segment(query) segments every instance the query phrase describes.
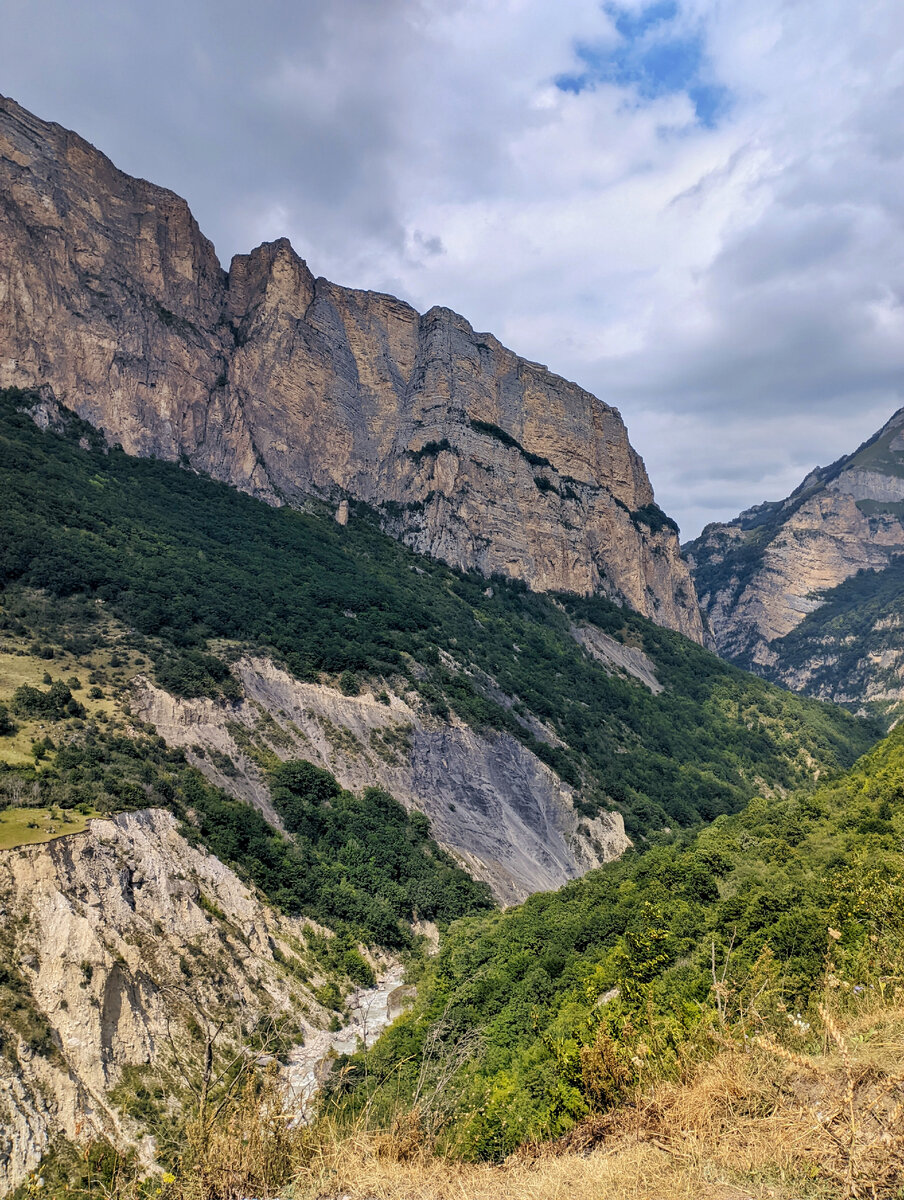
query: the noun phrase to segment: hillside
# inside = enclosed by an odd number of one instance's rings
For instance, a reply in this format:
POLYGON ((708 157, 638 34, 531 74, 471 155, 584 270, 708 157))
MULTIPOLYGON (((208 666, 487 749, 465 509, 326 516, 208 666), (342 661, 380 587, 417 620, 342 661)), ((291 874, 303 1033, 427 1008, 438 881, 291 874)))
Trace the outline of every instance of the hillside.
POLYGON ((334 1099, 355 1114, 366 1100, 369 1120, 391 1120, 402 1096, 444 1150, 469 1158, 502 1158, 526 1142, 560 1136, 579 1124, 618 1110, 658 1080, 688 1080, 691 1062, 756 1036, 806 1055, 819 1042, 824 1024, 814 1005, 827 1003, 837 1012, 867 1011, 879 991, 888 1000, 899 985, 902 956, 904 732, 897 730, 843 778, 810 793, 752 802, 743 812, 587 875, 554 894, 534 896, 517 909, 458 922, 422 979, 416 1006, 390 1029, 369 1054, 355 1056, 335 1078, 334 1099))
POLYGON ((699 538, 685 547, 702 605, 719 653, 797 691, 884 715, 896 710, 904 695, 895 635, 900 619, 899 559, 904 547, 904 413, 901 409, 861 448, 826 468, 816 468, 786 500, 757 506, 724 525, 708 525, 699 538))
MULTIPOLYGON (((188 1115, 196 1113, 202 1086, 213 1108, 253 1077, 256 1056, 274 1056, 286 1064, 313 1050, 351 1013, 360 989, 386 973, 394 959, 361 948, 347 930, 340 934, 269 904, 250 879, 246 852, 244 878, 196 844, 196 831, 159 807, 89 821, 84 831, 0 854, 0 1193, 5 1195, 43 1162, 45 1172, 56 1155, 71 1153, 91 1189, 107 1155, 120 1154, 132 1174, 145 1175, 180 1154, 177 1131, 188 1115)), ((65 799, 57 788, 53 799, 58 829, 65 799)), ((10 776, 0 775, 4 806, 9 798, 10 776)))
POLYGON ((850 763, 876 737, 877 729, 836 709, 790 695, 726 664, 699 646, 605 600, 539 596, 514 583, 463 574, 415 555, 382 534, 363 508, 343 528, 327 513, 274 508, 177 466, 108 450, 90 427, 34 398, 7 394, 0 404, 0 484, 9 501, 0 515, 0 568, 9 616, 29 631, 18 649, 50 640, 77 656, 105 644, 137 678, 130 703, 189 753, 196 739, 202 750, 190 760, 220 785, 252 801, 261 768, 279 757, 309 757, 334 771, 346 786, 360 787, 369 771, 416 807, 425 806, 443 845, 488 867, 489 852, 474 834, 474 821, 494 797, 541 833, 559 825, 586 857, 564 862, 558 883, 592 865, 587 858, 620 813, 632 837, 734 811, 761 789, 780 792, 850 763), (531 787, 508 795, 501 783, 513 763, 531 787), (203 746, 207 728, 212 750, 230 755, 232 770, 218 772, 203 746), (58 600, 36 603, 22 589, 40 589, 58 600), (432 783, 446 774, 438 803, 431 807, 432 783))
POLYGON ((373 1047, 334 1064, 321 1118, 311 1127, 289 1126, 281 1116, 283 1069, 302 1037, 314 1043, 340 989, 323 983, 346 970, 363 980, 370 965, 352 943, 270 909, 221 862, 190 847, 167 812, 148 810, 91 822, 89 832, 0 856, 0 900, 23 921, 6 925, 3 1020, 6 1122, 20 1178, 55 1131, 51 1153, 16 1198, 40 1191, 91 1200, 98 1190, 136 1200, 151 1186, 171 1200, 266 1194, 325 1200, 443 1200, 452 1193, 471 1200, 613 1194, 790 1200, 867 1195, 892 1200, 902 1183, 900 1049, 904 1028, 900 1004, 904 734, 896 731, 839 780, 781 800, 756 800, 743 812, 619 861, 506 912, 469 917, 452 925, 435 960, 413 964, 419 997, 373 1047), (216 1044, 218 1064, 234 1055, 236 1035, 258 1049, 257 1065, 223 1088, 205 1117, 188 1069, 221 1019, 228 1033, 216 1044), (152 1163, 127 1147, 139 1132, 153 1130, 163 1171, 143 1184, 152 1163), (159 1006, 177 1002, 166 1023, 159 1006), (240 992, 242 1030, 233 1021, 240 992))
POLYGON ((607 594, 660 623, 702 641, 701 618, 673 522, 659 510, 642 461, 631 446, 618 411, 536 363, 522 359, 448 309, 437 307, 423 315, 391 296, 352 290, 315 277, 284 238, 234 258, 227 274, 183 201, 165 189, 125 175, 85 140, 0 98, 0 387, 45 388, 130 453, 180 461, 275 504, 298 504, 315 495, 341 513, 348 501, 366 502, 378 513, 382 527, 418 550, 455 566, 525 581, 533 590, 607 594))
MULTIPOLYGON (((452 571, 387 537, 363 505, 341 526, 330 509, 274 507, 174 464, 128 456, 45 396, 6 392, 0 399, 0 748, 0 936, 5 947, 1 1036, 7 1078, 8 1184, 47 1154, 47 1170, 82 1172, 77 1144, 94 1138, 99 1157, 91 1167, 133 1177, 151 1168, 141 1133, 153 1127, 162 1153, 178 1155, 180 1122, 195 1120, 197 1075, 205 1053, 197 1010, 232 1029, 220 1061, 245 1063, 260 1020, 282 1059, 352 1018, 356 992, 401 955, 423 970, 421 933, 434 940, 456 919, 493 908, 485 880, 504 904, 581 874, 626 850, 623 818, 641 845, 663 827, 735 810, 764 786, 777 795, 835 773, 874 739, 876 728, 828 706, 795 697, 725 664, 696 644, 604 599, 537 595, 520 584, 452 571), (160 1088, 176 1098, 162 1113, 160 1088), (243 995, 239 1025, 230 998, 243 995)), ((228 1085, 262 1086, 256 1072, 233 1073, 228 1085)))
POLYGON ((142 1175, 154 1168, 155 1158, 178 1155, 177 1130, 197 1109, 202 1080, 216 1106, 255 1078, 257 1055, 283 1063, 283 1083, 318 1070, 337 1030, 373 1037, 378 1026, 373 1012, 361 1030, 361 1009, 379 981, 401 978, 400 955, 409 962, 453 917, 491 907, 490 894, 438 848, 422 815, 405 811, 386 791, 372 786, 355 795, 341 788, 329 773, 301 759, 272 764, 265 777, 273 825, 251 806, 210 785, 185 757, 129 716, 120 670, 124 659, 97 640, 77 657, 56 643, 22 648, 22 622, 2 611, 0 653, 0 998, 0 1194, 15 1186, 46 1157, 95 1143, 142 1175), (47 668, 68 672, 52 680, 47 668))

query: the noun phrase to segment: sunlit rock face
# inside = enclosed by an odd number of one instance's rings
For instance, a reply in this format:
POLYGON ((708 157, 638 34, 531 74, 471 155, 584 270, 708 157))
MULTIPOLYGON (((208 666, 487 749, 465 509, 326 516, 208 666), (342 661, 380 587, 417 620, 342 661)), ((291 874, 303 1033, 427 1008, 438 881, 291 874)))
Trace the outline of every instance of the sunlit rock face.
POLYGON ((129 177, 77 135, 37 119, 9 100, 0 100, 0 386, 44 387, 130 453, 179 460, 272 503, 298 503, 311 494, 334 503, 362 500, 379 511, 387 530, 421 552, 462 568, 524 580, 532 589, 606 593, 667 627, 702 641, 702 625, 691 578, 680 554, 676 528, 657 510, 643 462, 630 445, 619 412, 587 392, 518 356, 450 310, 436 307, 423 315, 391 296, 344 288, 314 277, 284 238, 234 258, 227 274, 182 199, 162 188, 129 177))
POLYGON ((904 545, 904 408, 895 413, 880 431, 852 454, 825 468, 816 468, 786 500, 753 507, 728 523, 709 525, 697 540, 686 547, 701 603, 719 652, 795 689, 854 706, 867 702, 898 703, 904 698, 904 657, 900 650, 901 617, 895 596, 875 597, 876 573, 899 567, 904 545), (848 617, 822 624, 820 609, 835 602, 844 583, 848 617), (868 605, 854 622, 850 616, 861 604, 868 605))
POLYGON ((47 1045, 36 1049, 26 1038, 4 1029, 4 1053, 0 1057, 0 1197, 19 1185, 61 1138, 81 1146, 106 1138, 121 1149, 134 1148, 151 1172, 153 1149, 142 1126, 126 1116, 110 1095, 128 1069, 172 1069, 174 1054, 186 1070, 195 1070, 204 1044, 189 1032, 197 1015, 235 1013, 221 1039, 228 1044, 240 1022, 276 1015, 293 1021, 302 1035, 313 1035, 331 1019, 313 994, 324 978, 319 971, 304 985, 283 965, 316 924, 277 913, 213 855, 187 844, 172 813, 150 809, 89 822, 85 832, 0 853, 0 938, 4 968, 19 976, 21 1004, 48 1031, 47 1045))

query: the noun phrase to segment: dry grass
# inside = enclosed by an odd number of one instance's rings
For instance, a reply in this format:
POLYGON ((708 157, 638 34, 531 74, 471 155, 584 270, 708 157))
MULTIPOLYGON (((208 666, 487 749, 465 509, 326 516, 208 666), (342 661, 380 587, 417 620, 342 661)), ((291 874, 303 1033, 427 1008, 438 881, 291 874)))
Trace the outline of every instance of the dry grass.
POLYGON ((460 1164, 432 1157, 411 1121, 389 1133, 330 1138, 320 1131, 320 1143, 307 1148, 309 1157, 296 1178, 294 1195, 303 1200, 585 1200, 628 1198, 635 1200, 709 1200, 897 1197, 904 1188, 904 1080, 901 1052, 904 1041, 904 1008, 880 1007, 844 1021, 823 1010, 825 1033, 822 1052, 812 1055, 797 1054, 765 1039, 739 1044, 727 1041, 683 1083, 660 1084, 639 1097, 634 1104, 584 1123, 556 1143, 526 1148, 500 1166, 460 1164))
POLYGON ((789 1200, 802 1194, 799 1188, 787 1190, 764 1184, 742 1184, 705 1164, 695 1164, 650 1142, 625 1142, 583 1154, 573 1153, 533 1159, 513 1158, 499 1166, 452 1163, 425 1155, 421 1160, 399 1162, 381 1157, 364 1138, 343 1145, 333 1163, 327 1159, 304 1172, 296 1186, 298 1200, 510 1200, 702 1200, 740 1200, 745 1197, 761 1200, 789 1200))
MULTIPOLYGON (((764 1038, 717 1039, 712 1055, 688 1068, 685 1080, 647 1087, 633 1102, 587 1121, 556 1142, 525 1147, 501 1165, 457 1163, 434 1155, 416 1113, 400 1114, 392 1129, 343 1131, 327 1119, 310 1128, 287 1125, 277 1070, 273 1066, 263 1081, 250 1076, 228 1104, 185 1128, 181 1161, 159 1180, 162 1200, 503 1200, 860 1200, 893 1200, 904 1195, 904 1007, 877 995, 853 1016, 823 1010, 821 1029, 805 1054, 764 1038)), ((91 1190, 92 1200, 135 1200, 148 1194, 143 1187, 116 1182, 105 1190, 91 1190)))
MULTIPOLYGON (((8 706, 16 689, 24 684, 42 689, 45 673, 66 680, 77 676, 81 686, 74 693, 92 719, 123 720, 125 716, 122 703, 114 697, 115 684, 123 684, 127 678, 144 668, 137 665, 137 656, 127 650, 118 651, 124 666, 115 670, 109 665, 115 650, 106 647, 93 650, 88 661, 80 660, 56 647, 53 660, 44 660, 30 653, 28 638, 7 638, 0 647, 0 702, 8 706), (103 685, 103 699, 91 699, 89 678, 96 669, 109 681, 103 685)), ((33 765, 32 743, 48 735, 56 737, 65 726, 58 722, 13 716, 18 729, 14 735, 0 737, 0 760, 14 766, 33 765)))

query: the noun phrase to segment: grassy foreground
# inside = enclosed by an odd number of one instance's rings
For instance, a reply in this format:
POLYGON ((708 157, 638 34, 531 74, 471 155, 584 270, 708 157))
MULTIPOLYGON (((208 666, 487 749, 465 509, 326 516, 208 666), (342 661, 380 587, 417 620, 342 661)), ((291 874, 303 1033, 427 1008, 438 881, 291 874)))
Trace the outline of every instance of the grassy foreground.
MULTIPOLYGON (((582 1124, 557 1143, 525 1147, 499 1165, 454 1163, 420 1150, 416 1130, 400 1125, 390 1133, 341 1138, 310 1159, 298 1174, 297 1200, 451 1200, 452 1196, 472 1200, 603 1200, 630 1197, 640 1200, 738 1200, 743 1197, 784 1200, 824 1197, 898 1197, 904 1180, 904 1075, 904 1007, 882 1001, 839 1015, 823 1007, 821 1045, 811 1054, 795 1053, 764 1036, 745 1041, 725 1038, 714 1057, 689 1065, 685 1080, 648 1087, 622 1108, 582 1124)), ((201 1196, 186 1190, 179 1199, 201 1196)))
POLYGON ((582 1123, 558 1142, 524 1147, 500 1164, 467 1164, 435 1156, 415 1117, 401 1115, 389 1129, 368 1129, 365 1120, 342 1130, 327 1116, 312 1128, 287 1128, 273 1076, 250 1087, 204 1128, 196 1121, 186 1127, 183 1158, 172 1169, 139 1184, 130 1163, 97 1146, 57 1157, 19 1189, 14 1200, 37 1194, 85 1200, 158 1196, 165 1200, 232 1200, 252 1196, 276 1200, 669 1200, 822 1200, 861 1197, 893 1200, 904 1186, 904 1005, 875 989, 857 1003, 829 988, 810 1052, 785 1048, 767 1036, 717 1035, 706 1053, 687 1063, 683 1079, 647 1085, 620 1108, 582 1123))

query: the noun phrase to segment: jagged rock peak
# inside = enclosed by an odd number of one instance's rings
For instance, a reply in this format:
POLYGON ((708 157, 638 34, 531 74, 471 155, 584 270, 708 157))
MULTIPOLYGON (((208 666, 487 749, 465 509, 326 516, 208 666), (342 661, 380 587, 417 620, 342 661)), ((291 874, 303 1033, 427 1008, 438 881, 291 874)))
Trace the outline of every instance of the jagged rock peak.
POLYGON ((692 582, 679 550, 676 527, 657 509, 643 462, 630 445, 620 414, 588 392, 511 352, 446 307, 422 314, 392 296, 341 287, 313 275, 285 238, 234 258, 227 275, 183 200, 163 188, 126 176, 82 138, 0 99, 0 386, 51 387, 55 396, 133 454, 188 460, 193 466, 271 503, 298 502, 307 496, 363 501, 379 510, 389 533, 453 565, 524 580, 535 590, 602 591, 668 627, 702 641, 702 625, 692 582))

